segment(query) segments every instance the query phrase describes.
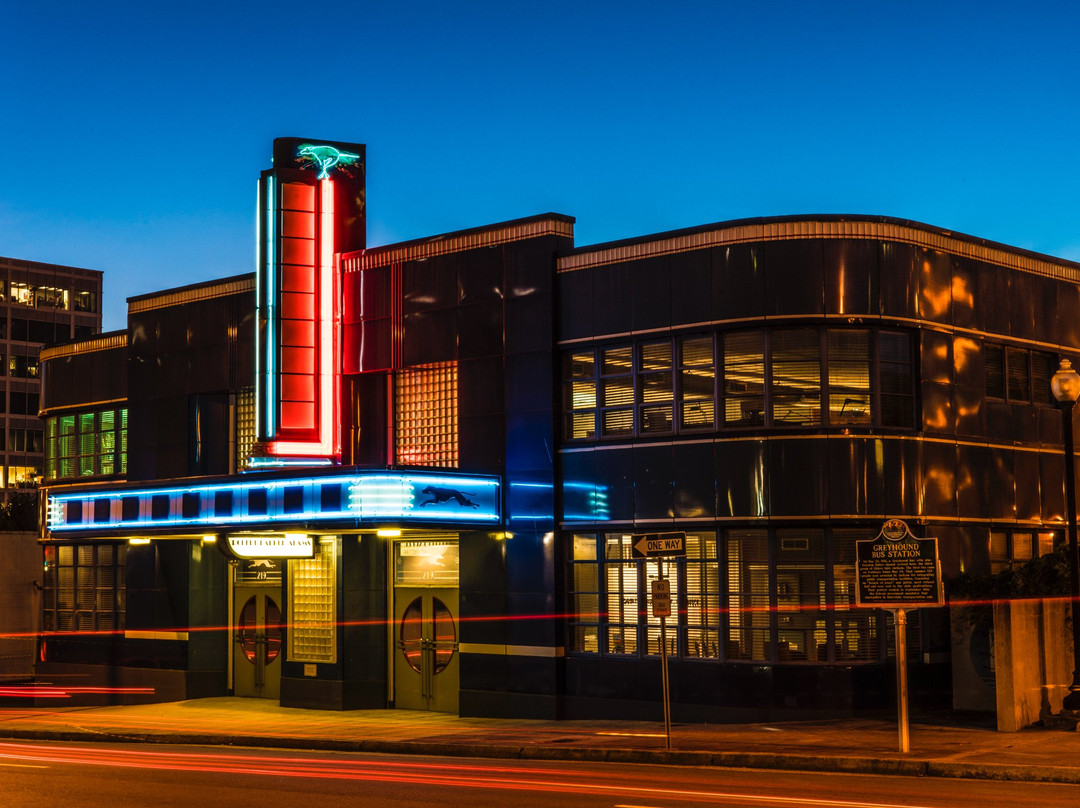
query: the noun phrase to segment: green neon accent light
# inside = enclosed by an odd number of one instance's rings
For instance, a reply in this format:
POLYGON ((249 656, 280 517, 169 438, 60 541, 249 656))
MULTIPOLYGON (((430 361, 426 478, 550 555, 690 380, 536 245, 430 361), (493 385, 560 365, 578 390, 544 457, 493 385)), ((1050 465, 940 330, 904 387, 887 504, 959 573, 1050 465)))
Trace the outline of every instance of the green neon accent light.
POLYGON ((317 178, 321 180, 329 178, 329 171, 337 165, 351 165, 360 159, 360 155, 341 151, 333 146, 325 145, 303 145, 298 150, 298 157, 314 162, 321 170, 317 178))

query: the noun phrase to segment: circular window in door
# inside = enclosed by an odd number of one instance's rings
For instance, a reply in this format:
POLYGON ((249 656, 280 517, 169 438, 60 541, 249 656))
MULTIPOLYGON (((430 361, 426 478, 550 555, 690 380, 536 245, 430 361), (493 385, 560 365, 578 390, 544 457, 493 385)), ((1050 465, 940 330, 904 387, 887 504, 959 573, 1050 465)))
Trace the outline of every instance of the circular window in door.
POLYGON ((456 628, 452 614, 446 605, 438 598, 433 598, 433 607, 435 643, 434 663, 433 670, 435 674, 441 673, 449 664, 454 654, 456 646, 456 628))
POLYGON ((263 662, 267 664, 274 661, 280 652, 282 635, 280 607, 270 598, 260 594, 249 598, 242 607, 237 624, 237 635, 241 649, 246 659, 254 664, 260 643, 265 644, 263 662), (265 598, 265 621, 263 625, 258 624, 258 599, 261 597, 265 598))
POLYGON ((423 636, 422 615, 422 598, 416 598, 405 609, 401 619, 400 628, 400 644, 406 660, 410 667, 417 673, 421 673, 423 636))

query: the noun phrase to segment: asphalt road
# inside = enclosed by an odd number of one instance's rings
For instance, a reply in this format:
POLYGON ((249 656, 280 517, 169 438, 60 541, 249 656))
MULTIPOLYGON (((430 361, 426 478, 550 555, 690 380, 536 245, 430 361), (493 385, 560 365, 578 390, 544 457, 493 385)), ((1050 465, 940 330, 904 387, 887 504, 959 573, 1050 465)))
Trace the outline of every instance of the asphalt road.
POLYGON ((670 808, 685 805, 840 808, 985 808, 1002 805, 1011 808, 1045 808, 1080 805, 1080 786, 969 780, 588 763, 533 762, 226 748, 67 743, 0 742, 0 804, 5 808, 233 808, 308 808, 380 808, 384 806, 474 806, 478 808, 670 808))

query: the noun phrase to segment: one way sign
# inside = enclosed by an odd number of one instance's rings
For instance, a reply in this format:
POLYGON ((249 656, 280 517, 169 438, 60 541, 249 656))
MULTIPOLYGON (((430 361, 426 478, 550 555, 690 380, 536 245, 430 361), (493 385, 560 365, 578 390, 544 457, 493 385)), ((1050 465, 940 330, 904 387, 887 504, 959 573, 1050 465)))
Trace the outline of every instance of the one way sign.
POLYGON ((632 535, 632 558, 645 558, 667 556, 686 556, 685 532, 668 532, 666 533, 639 534, 632 535))

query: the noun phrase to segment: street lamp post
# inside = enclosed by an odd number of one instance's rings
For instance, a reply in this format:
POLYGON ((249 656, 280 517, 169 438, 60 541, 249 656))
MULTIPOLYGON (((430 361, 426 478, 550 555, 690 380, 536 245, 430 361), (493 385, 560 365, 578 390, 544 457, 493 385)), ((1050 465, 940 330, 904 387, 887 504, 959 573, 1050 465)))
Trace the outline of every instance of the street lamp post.
POLYGON ((1074 665, 1073 678, 1063 702, 1064 709, 1071 711, 1080 711, 1080 552, 1077 540, 1076 488, 1075 482, 1072 413, 1073 407, 1080 395, 1080 373, 1073 369, 1069 359, 1061 359, 1059 368, 1051 379, 1052 392, 1062 412, 1065 459, 1065 487, 1069 566, 1070 570, 1071 608, 1074 665))

